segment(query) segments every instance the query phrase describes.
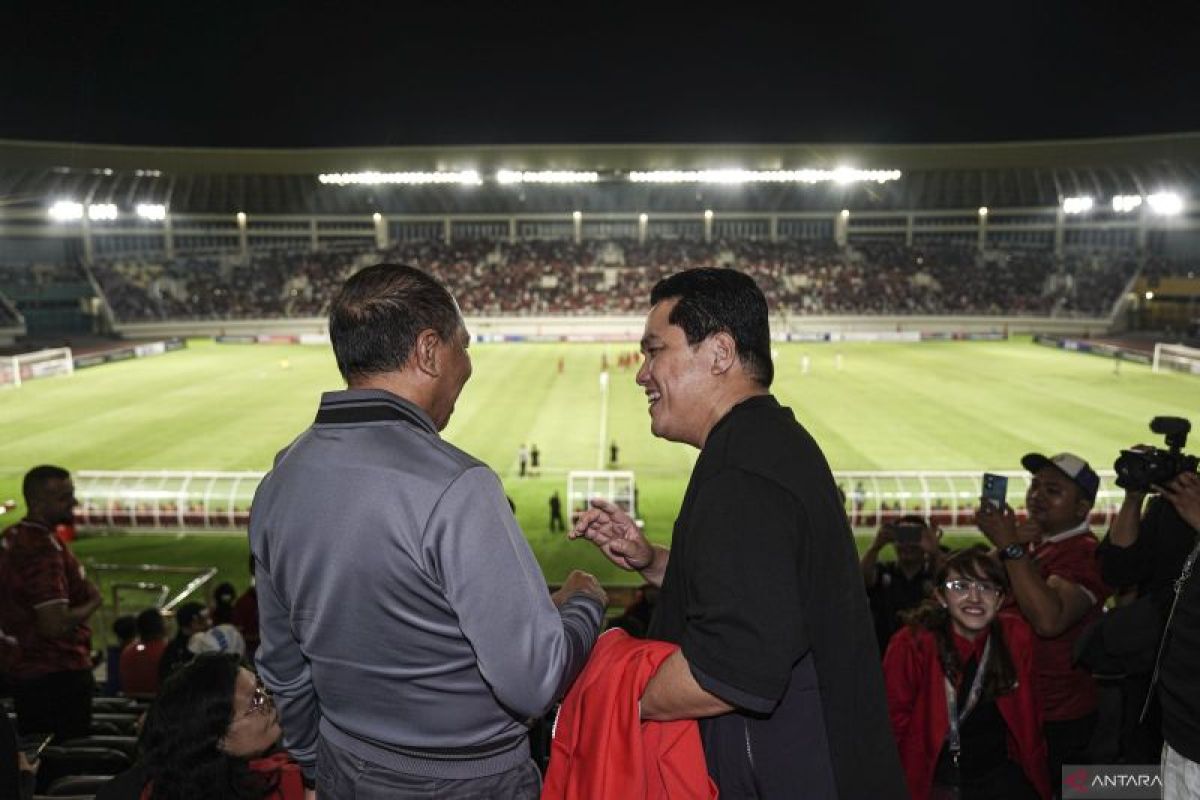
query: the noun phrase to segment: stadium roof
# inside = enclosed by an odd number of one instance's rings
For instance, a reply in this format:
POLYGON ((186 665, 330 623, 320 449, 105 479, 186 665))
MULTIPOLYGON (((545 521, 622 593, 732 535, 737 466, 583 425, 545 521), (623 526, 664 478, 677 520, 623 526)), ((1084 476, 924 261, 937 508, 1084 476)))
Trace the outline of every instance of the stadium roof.
POLYGON ((1084 194, 1098 197, 1169 190, 1187 193, 1200 185, 1200 132, 1133 137, 1031 142, 940 144, 595 144, 289 149, 229 149, 146 147, 0 140, 0 208, 45 205, 60 198, 131 205, 141 202, 166 202, 174 213, 222 213, 242 210, 252 213, 517 213, 582 208, 595 211, 692 210, 698 206, 729 210, 926 209, 1051 206, 1066 196, 1084 194), (624 175, 639 170, 842 168, 899 170, 903 176, 893 183, 844 186, 777 185, 746 187, 629 185, 624 175), (469 170, 487 177, 499 170, 587 170, 601 172, 600 183, 583 186, 498 186, 492 181, 471 189, 454 186, 324 186, 316 179, 320 173, 469 170))

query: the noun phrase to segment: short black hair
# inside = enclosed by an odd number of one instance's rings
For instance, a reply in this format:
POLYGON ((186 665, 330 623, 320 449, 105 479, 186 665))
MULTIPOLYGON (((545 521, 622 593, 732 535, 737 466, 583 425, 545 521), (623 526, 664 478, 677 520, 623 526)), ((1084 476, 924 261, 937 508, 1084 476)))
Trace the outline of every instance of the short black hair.
POLYGON ((348 383, 354 379, 403 369, 413 352, 418 334, 423 330, 432 329, 444 340, 451 340, 461 324, 461 314, 450 293, 434 278, 412 266, 382 263, 365 268, 349 278, 333 301, 330 313, 329 332, 339 371, 348 383))
POLYGON ((124 643, 133 639, 137 634, 137 623, 135 617, 131 615, 122 615, 114 620, 112 627, 113 632, 120 642, 124 643))
POLYGON ((735 270, 718 268, 698 268, 677 273, 661 280, 653 287, 650 298, 652 307, 665 299, 679 298, 670 314, 669 323, 681 327, 689 344, 694 346, 716 333, 726 332, 733 338, 738 356, 749 375, 764 388, 769 388, 773 380, 774 371, 771 353, 767 303, 764 295, 752 278, 735 270))
POLYGON ((188 602, 179 606, 175 613, 177 628, 182 631, 191 625, 195 620, 199 616, 206 611, 206 606, 198 602, 188 602))
POLYGON ((161 612, 156 608, 147 608, 138 614, 136 620, 136 627, 139 638, 144 641, 160 638, 165 635, 165 623, 161 612))
POLYGON ((23 480, 22 491, 26 506, 30 506, 38 499, 48 483, 54 480, 66 480, 70 478, 70 472, 55 465, 41 465, 28 470, 23 480))

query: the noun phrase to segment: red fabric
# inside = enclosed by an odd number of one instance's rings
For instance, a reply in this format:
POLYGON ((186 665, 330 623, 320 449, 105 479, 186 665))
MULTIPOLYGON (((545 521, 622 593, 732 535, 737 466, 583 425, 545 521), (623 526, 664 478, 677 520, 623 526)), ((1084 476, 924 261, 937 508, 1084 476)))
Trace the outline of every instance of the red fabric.
POLYGON ((146 643, 135 641, 125 646, 121 653, 119 664, 120 685, 123 694, 134 697, 155 697, 159 690, 159 665, 167 643, 164 638, 146 643))
MULTIPOLYGON (((884 659, 884 673, 891 723, 912 798, 926 798, 930 794, 936 764, 947 737, 949 726, 944 683, 945 675, 938 657, 935 636, 925 628, 904 627, 892 638, 884 659)), ((1009 759, 1020 766, 1041 797, 1050 797, 1047 767, 1047 750, 1042 728, 1041 710, 1034 683, 1033 632, 1020 617, 1002 613, 1000 618, 1005 640, 1017 673, 1018 686, 1014 691, 996 698, 996 705, 1008 728, 1009 759)))
POLYGON ((241 632, 245 641, 248 655, 252 654, 260 642, 259 629, 258 600, 255 587, 249 587, 237 600, 234 605, 232 622, 241 632))
POLYGON ((1042 542, 1035 547, 1034 558, 1044 579, 1057 575, 1086 589, 1095 597, 1095 603, 1080 620, 1057 637, 1051 638, 1035 637, 1034 660, 1044 717, 1048 721, 1072 720, 1085 716, 1095 710, 1098 704, 1098 689, 1089 672, 1072 665, 1072 648, 1089 624, 1101 616, 1104 602, 1111 592, 1101 578, 1098 560, 1095 553, 1098 543, 1094 535, 1088 532, 1054 542, 1042 542))
POLYGON ((31 678, 55 672, 90 669, 90 627, 80 624, 70 637, 44 638, 36 630, 36 607, 47 603, 64 602, 70 606, 82 605, 89 600, 91 590, 86 580, 84 569, 66 544, 46 526, 24 519, 3 532, 3 550, 0 560, 0 627, 19 642, 19 653, 10 674, 19 678, 31 678))
POLYGON ((601 636, 588 662, 564 700, 556 722, 550 760, 541 797, 545 800, 627 800, 631 798, 668 798, 675 800, 717 797, 717 789, 708 775, 697 724, 693 719, 668 722, 642 722, 639 718, 639 698, 663 661, 678 649, 675 645, 658 641, 636 639, 616 628, 601 636))

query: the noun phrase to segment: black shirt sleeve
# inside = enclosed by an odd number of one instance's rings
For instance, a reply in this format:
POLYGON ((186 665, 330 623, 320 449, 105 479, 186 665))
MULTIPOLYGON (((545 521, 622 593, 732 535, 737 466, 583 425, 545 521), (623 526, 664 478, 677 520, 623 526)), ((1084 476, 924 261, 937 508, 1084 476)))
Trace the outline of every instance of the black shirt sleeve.
POLYGON ((680 647, 700 685, 732 705, 762 712, 770 711, 786 690, 793 666, 810 648, 803 617, 800 578, 802 518, 795 499, 778 484, 746 472, 728 468, 706 482, 697 496, 688 520, 689 545, 684 566, 688 577, 686 626, 680 647))

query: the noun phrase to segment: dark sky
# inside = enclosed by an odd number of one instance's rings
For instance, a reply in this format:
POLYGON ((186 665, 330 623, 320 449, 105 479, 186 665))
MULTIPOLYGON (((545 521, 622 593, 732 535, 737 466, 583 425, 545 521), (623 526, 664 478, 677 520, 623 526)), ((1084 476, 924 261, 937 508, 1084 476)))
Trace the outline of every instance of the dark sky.
POLYGON ((480 6, 450 2, 324 3, 320 13, 298 12, 299 5, 246 0, 240 3, 69 4, 46 1, 23 8, 7 2, 0 14, 0 138, 198 146, 293 146, 617 142, 943 142, 1078 137, 1200 130, 1200 4, 1024 2, 935 4, 897 0, 852 13, 840 2, 727 3, 678 5, 561 2, 551 6, 501 2, 480 6))

